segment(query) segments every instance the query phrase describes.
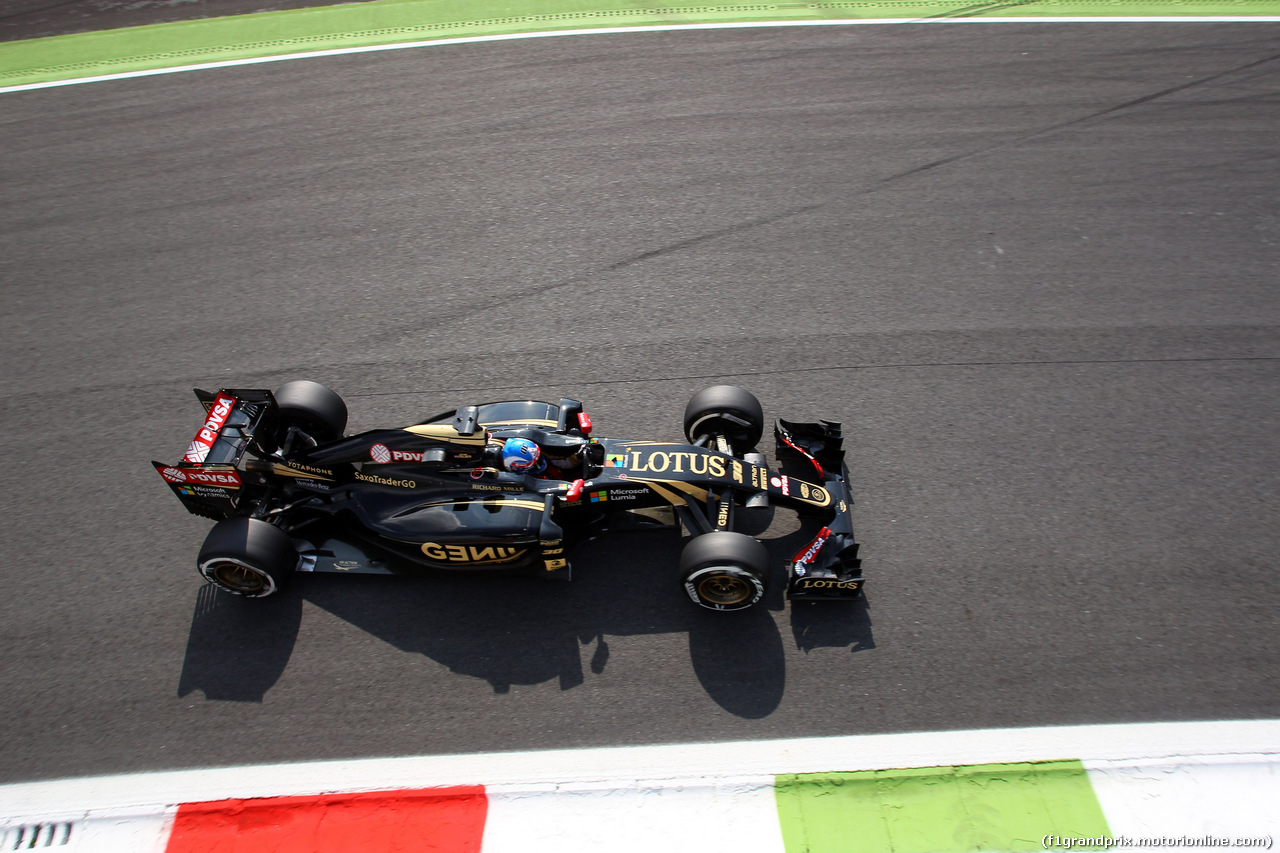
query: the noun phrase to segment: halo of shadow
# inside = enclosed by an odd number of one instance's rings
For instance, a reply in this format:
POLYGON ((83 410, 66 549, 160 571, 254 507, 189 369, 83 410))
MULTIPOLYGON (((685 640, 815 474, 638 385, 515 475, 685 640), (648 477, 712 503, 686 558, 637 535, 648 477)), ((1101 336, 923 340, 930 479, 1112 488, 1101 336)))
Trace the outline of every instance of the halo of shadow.
POLYGON ((198 594, 178 691, 183 697, 199 689, 210 700, 259 702, 282 675, 298 635, 304 600, 399 649, 425 656, 460 674, 485 680, 501 695, 513 686, 558 681, 562 691, 583 685, 587 668, 598 675, 608 666, 608 636, 687 632, 693 670, 708 695, 728 712, 751 720, 767 716, 779 707, 785 684, 785 657, 780 631, 771 612, 785 606, 776 583, 763 605, 741 613, 713 614, 688 602, 677 579, 682 540, 667 530, 618 533, 576 549, 574 582, 568 584, 500 573, 431 573, 418 577, 312 575, 301 577, 275 597, 249 601, 205 586, 198 594))
POLYGON ((853 653, 874 649, 875 645, 870 616, 870 605, 865 596, 855 601, 797 601, 791 603, 790 618, 792 633, 797 647, 806 653, 817 648, 837 648, 846 647, 853 653))
POLYGON ((244 599, 206 584, 198 591, 177 693, 182 698, 199 689, 209 701, 262 702, 266 692, 278 681, 289 661, 300 627, 303 597, 299 584, 289 585, 275 595, 262 600, 244 599))
POLYGON ((701 684, 711 698, 728 712, 746 719, 761 719, 773 713, 779 707, 785 688, 785 654, 780 632, 769 610, 758 606, 745 611, 721 614, 698 610, 689 627, 690 653, 694 670, 701 684))

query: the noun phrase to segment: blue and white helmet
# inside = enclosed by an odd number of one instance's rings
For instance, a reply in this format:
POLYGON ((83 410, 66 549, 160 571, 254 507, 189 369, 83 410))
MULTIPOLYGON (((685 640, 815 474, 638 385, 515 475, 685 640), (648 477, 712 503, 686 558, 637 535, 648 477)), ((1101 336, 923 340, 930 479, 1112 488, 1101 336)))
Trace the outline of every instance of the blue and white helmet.
POLYGON ((511 472, 536 475, 542 474, 546 467, 546 462, 542 459, 540 448, 532 441, 522 438, 508 438, 504 443, 502 457, 504 467, 511 472))

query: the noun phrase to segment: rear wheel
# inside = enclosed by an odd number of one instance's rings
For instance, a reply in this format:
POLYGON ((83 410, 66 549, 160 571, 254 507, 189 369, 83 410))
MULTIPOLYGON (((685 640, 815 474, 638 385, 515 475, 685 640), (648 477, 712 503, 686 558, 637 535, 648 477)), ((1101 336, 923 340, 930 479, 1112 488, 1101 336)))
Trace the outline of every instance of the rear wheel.
POLYGON ((292 540, 285 532, 264 521, 247 518, 232 518, 218 522, 207 536, 198 556, 198 570, 207 581, 225 591, 251 598, 258 598, 273 594, 283 587, 298 561, 298 555, 292 540))
POLYGON ((686 593, 695 604, 708 609, 720 611, 744 610, 758 603, 765 595, 765 579, 768 567, 768 553, 764 546, 752 537, 734 532, 718 531, 697 536, 685 546, 680 562, 682 582, 686 593))
POLYGON ((338 394, 325 386, 307 379, 286 383, 274 392, 278 413, 278 430, 281 443, 285 441, 289 428, 295 428, 319 443, 331 441, 342 437, 348 415, 346 404, 338 394))
POLYGON ((694 395, 687 404, 684 416, 685 435, 691 443, 707 445, 716 436, 723 436, 728 440, 735 455, 740 455, 752 450, 761 439, 764 429, 763 409, 758 399, 748 391, 736 386, 723 385, 706 388, 694 395))

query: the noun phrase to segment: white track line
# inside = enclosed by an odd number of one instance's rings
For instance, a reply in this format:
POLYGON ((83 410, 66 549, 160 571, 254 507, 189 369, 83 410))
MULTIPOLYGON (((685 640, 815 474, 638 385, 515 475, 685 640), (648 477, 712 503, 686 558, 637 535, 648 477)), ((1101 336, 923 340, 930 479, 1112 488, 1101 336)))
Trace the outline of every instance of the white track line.
POLYGON ((391 758, 177 771, 0 785, 0 818, 65 815, 68 810, 141 809, 162 804, 229 799, 481 784, 509 791, 547 786, 563 789, 606 783, 622 787, 700 779, 729 781, 779 774, 1077 759, 1092 767, 1099 761, 1112 766, 1202 758, 1217 763, 1280 758, 1280 720, 1136 724, 936 732, 699 744, 391 758))

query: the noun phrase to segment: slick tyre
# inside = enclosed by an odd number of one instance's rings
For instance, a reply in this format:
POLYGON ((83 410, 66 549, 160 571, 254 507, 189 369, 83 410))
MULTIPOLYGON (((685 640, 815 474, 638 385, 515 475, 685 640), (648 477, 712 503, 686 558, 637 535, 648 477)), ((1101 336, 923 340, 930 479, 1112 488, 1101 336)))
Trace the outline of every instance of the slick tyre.
POLYGON ((734 532, 718 531, 697 536, 685 546, 680 563, 682 585, 686 593, 695 604, 710 610, 723 611, 744 610, 756 604, 764 597, 769 555, 764 546, 752 537, 734 532))
POLYGON ((264 521, 247 518, 232 518, 218 522, 207 536, 198 556, 198 571, 210 583, 225 591, 250 598, 260 598, 273 594, 282 588, 298 563, 298 555, 292 540, 285 532, 264 521))
POLYGON ((748 391, 737 386, 721 385, 707 388, 695 394, 686 405, 683 424, 686 436, 690 442, 697 443, 701 440, 717 435, 724 435, 730 442, 736 455, 751 451, 761 439, 764 429, 764 416, 762 407, 758 399, 748 391))
POLYGON ((325 386, 308 380, 300 380, 287 383, 275 391, 274 396, 278 410, 278 432, 282 442, 290 427, 295 427, 308 435, 319 444, 341 438, 347 422, 348 412, 346 404, 338 394, 325 386))

